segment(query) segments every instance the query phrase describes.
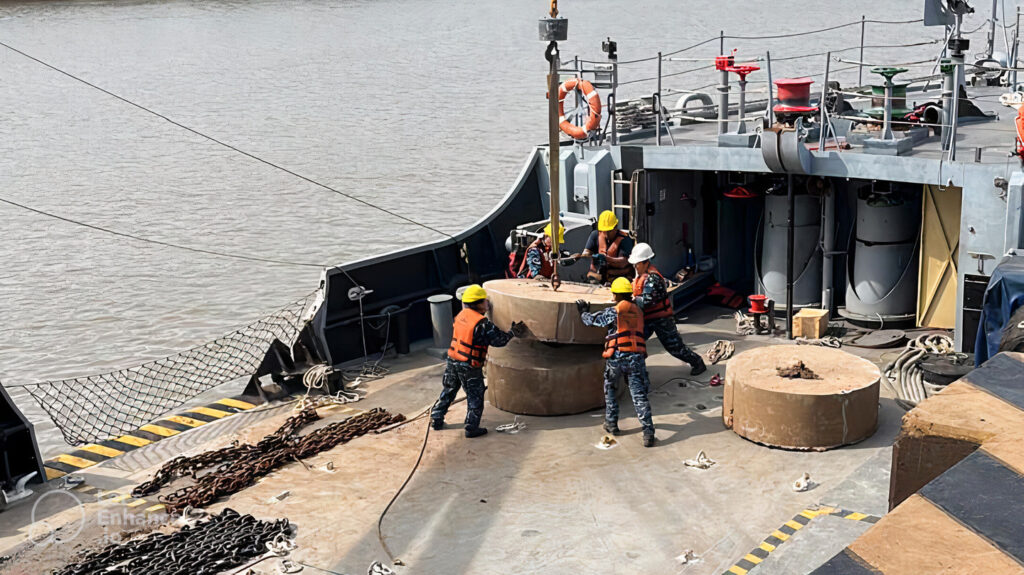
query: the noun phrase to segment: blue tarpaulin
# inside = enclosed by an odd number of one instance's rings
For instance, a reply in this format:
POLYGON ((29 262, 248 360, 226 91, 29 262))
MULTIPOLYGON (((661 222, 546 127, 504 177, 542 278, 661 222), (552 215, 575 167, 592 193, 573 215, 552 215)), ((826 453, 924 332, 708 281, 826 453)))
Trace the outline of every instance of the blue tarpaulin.
POLYGON ((989 280, 985 293, 975 348, 975 366, 980 365, 997 354, 1003 329, 1012 314, 1024 304, 1024 255, 1009 255, 998 264, 989 280))

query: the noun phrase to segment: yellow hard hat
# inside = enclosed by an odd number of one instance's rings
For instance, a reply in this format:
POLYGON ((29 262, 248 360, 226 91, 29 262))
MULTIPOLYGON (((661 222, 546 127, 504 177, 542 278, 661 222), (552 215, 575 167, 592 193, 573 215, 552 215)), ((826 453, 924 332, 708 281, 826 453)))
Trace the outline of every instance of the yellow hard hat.
POLYGON ((605 210, 599 215, 598 222, 598 230, 603 232, 606 231, 610 231, 616 228, 619 224, 619 220, 613 211, 605 210))
MULTIPOLYGON (((558 243, 564 243, 564 235, 565 229, 563 225, 559 224, 559 232, 558 243)), ((552 228, 549 222, 544 229, 544 234, 550 237, 552 236, 551 232, 552 228)))
POLYGON ((632 284, 627 278, 623 277, 619 277, 614 280, 611 285, 611 293, 632 293, 633 291, 632 284))
POLYGON ((483 288, 478 284, 472 284, 465 289, 462 295, 461 301, 464 303, 474 303, 483 300, 487 298, 487 294, 484 288, 483 288))

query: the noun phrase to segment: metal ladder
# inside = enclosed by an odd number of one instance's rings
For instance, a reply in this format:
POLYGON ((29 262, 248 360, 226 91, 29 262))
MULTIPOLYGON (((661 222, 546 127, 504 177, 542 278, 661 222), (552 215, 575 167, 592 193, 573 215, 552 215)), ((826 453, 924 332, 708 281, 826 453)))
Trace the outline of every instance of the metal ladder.
POLYGON ((634 207, 641 174, 645 170, 634 170, 629 180, 624 179, 624 175, 623 170, 614 170, 611 174, 611 207, 612 211, 619 209, 628 210, 628 217, 621 219, 626 224, 621 226, 630 236, 635 238, 636 220, 634 207), (620 186, 628 186, 626 192, 622 194, 628 203, 624 204, 616 204, 616 193, 620 186))

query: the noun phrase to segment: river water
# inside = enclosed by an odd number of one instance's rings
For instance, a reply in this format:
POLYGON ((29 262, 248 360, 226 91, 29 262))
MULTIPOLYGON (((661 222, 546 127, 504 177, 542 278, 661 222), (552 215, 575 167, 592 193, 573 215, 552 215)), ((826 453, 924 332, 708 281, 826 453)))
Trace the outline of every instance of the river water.
MULTIPOLYGON (((303 175, 453 234, 485 214, 507 192, 533 144, 546 141, 545 61, 536 30, 548 2, 541 0, 454 0, 204 1, 144 2, 87 1, 6 3, 0 6, 0 41, 188 126, 303 175)), ((439 237, 228 149, 0 46, 0 197, 64 217, 173 244, 291 262, 335 264, 439 237)), ((205 341, 312 291, 320 275, 316 267, 257 263, 198 254, 117 237, 0 203, 0 381, 10 384, 81 375, 134 365, 205 341)), ((920 3, 822 1, 681 3, 676 0, 564 0, 560 8, 570 20, 570 41, 563 44, 563 57, 603 58, 599 43, 608 35, 617 41, 622 61, 690 45, 720 33, 758 36, 806 30, 868 18, 903 20, 920 18, 920 3)), ((817 35, 761 41, 727 40, 727 48, 740 48, 740 59, 771 50, 774 58, 858 45, 860 25, 817 35)), ((867 25, 867 45, 887 45, 941 38, 942 31, 916 25, 867 25)), ((934 58, 939 45, 868 50, 866 58, 889 63, 934 58)), ((825 57, 776 62, 775 76, 821 73, 825 57)), ((715 82, 713 70, 666 78, 665 86, 687 89, 715 82)), ((622 81, 654 76, 656 61, 622 66, 622 81)), ((717 53, 717 41, 679 55, 708 59, 717 53)), ((623 86, 625 97, 651 93, 650 81, 623 86)), ((666 75, 705 63, 665 62, 666 75)), ((839 77, 847 84, 857 72, 845 71, 839 77)), ((35 420, 39 411, 19 400, 35 420)), ((985 18, 975 14, 969 28, 985 18)))

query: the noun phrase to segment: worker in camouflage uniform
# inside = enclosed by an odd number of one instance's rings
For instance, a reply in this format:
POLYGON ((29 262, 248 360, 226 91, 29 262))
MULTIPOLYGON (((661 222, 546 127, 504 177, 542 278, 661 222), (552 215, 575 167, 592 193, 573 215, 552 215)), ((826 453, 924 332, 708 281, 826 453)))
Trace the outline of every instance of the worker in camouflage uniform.
POLYGON ((655 432, 648 395, 650 384, 645 364, 646 350, 642 310, 633 302, 632 287, 628 279, 621 277, 612 282, 611 291, 615 300, 615 305, 593 313, 589 312, 590 303, 583 299, 576 302, 583 325, 609 328, 603 355, 607 360, 604 375, 604 384, 606 407, 604 430, 613 435, 620 435, 618 426, 619 410, 617 399, 617 386, 620 375, 625 377, 638 419, 643 429, 643 447, 652 447, 655 442, 655 432))
MULTIPOLYGON (((544 229, 543 236, 532 242, 526 249, 523 260, 517 273, 517 277, 524 278, 550 279, 553 274, 552 254, 553 244, 551 232, 552 228, 550 222, 544 229)), ((559 223, 559 245, 564 244, 564 227, 559 223)))
POLYGON ((467 401, 467 412, 465 420, 465 436, 469 439, 487 434, 487 429, 480 426, 484 402, 485 385, 482 369, 489 346, 503 347, 514 337, 521 337, 525 331, 525 325, 515 321, 508 332, 498 329, 485 315, 489 309, 486 291, 479 285, 475 284, 466 288, 462 296, 463 309, 455 318, 451 343, 442 380, 443 389, 431 412, 433 430, 443 429, 445 416, 461 387, 465 389, 467 401))
POLYGON ((675 323, 674 312, 667 290, 668 284, 666 279, 651 263, 655 253, 647 243, 638 243, 632 251, 628 261, 635 267, 636 276, 633 282, 633 293, 636 303, 644 311, 644 330, 646 339, 655 333, 665 349, 668 353, 691 366, 690 375, 694 376, 706 372, 706 366, 701 356, 691 351, 682 340, 675 323))

